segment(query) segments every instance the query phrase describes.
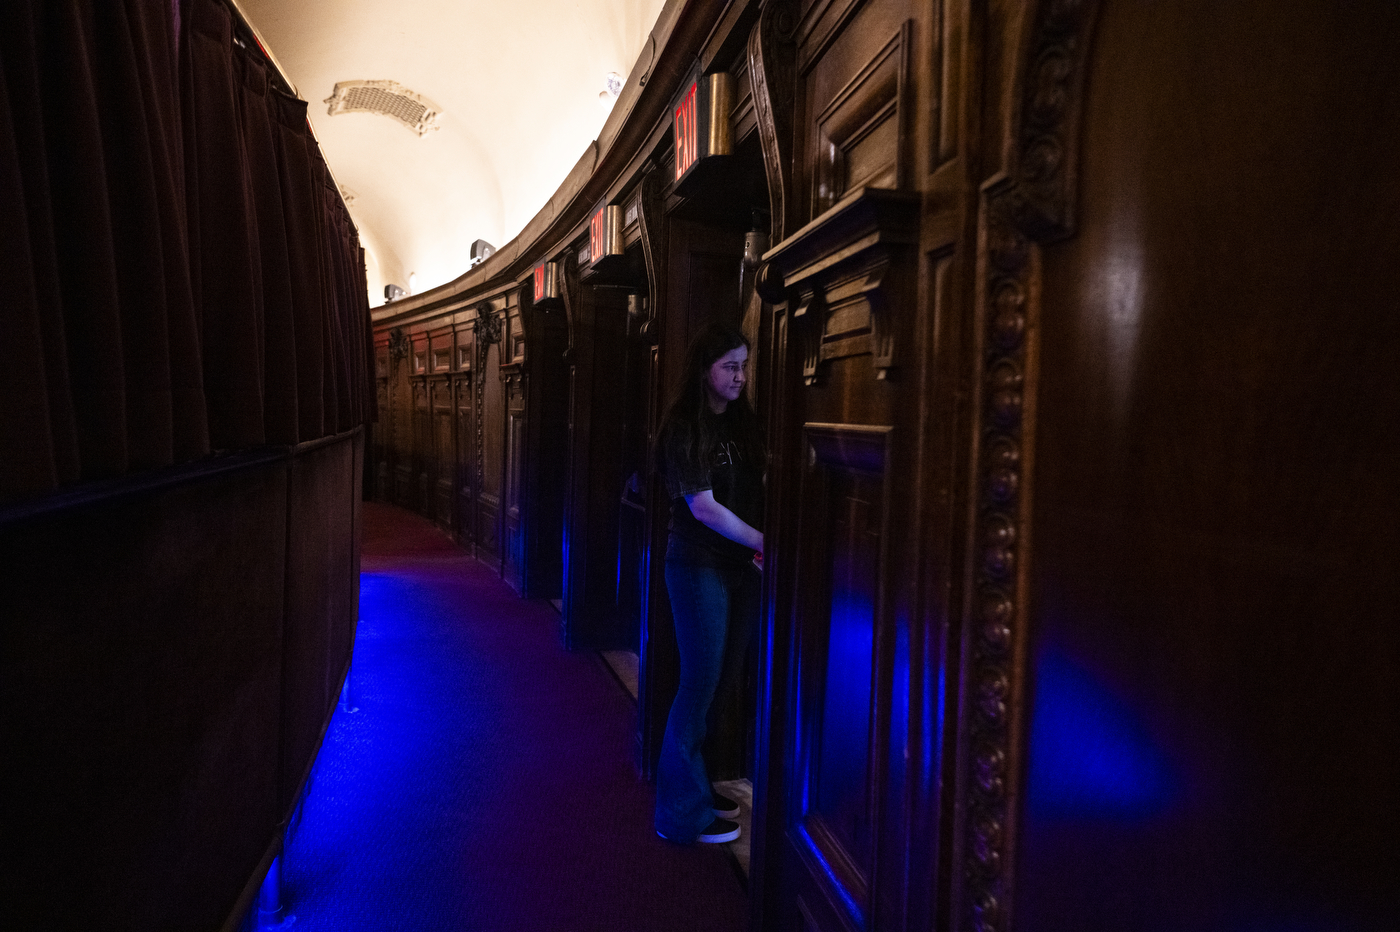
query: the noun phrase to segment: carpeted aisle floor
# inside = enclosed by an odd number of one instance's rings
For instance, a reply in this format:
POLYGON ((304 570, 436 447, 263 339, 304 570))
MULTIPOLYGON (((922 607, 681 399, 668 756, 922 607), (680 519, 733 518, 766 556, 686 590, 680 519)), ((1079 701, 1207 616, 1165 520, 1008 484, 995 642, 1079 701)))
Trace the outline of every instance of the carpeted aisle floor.
POLYGON ((353 714, 337 711, 322 749, 309 792, 283 858, 283 893, 298 932, 511 930, 515 932, 722 932, 746 927, 747 900, 731 862, 716 846, 675 847, 657 838, 651 827, 652 790, 637 775, 633 761, 635 706, 593 653, 570 654, 560 647, 558 616, 548 604, 520 600, 487 568, 468 558, 422 518, 389 506, 366 504, 361 614, 352 674, 353 714))

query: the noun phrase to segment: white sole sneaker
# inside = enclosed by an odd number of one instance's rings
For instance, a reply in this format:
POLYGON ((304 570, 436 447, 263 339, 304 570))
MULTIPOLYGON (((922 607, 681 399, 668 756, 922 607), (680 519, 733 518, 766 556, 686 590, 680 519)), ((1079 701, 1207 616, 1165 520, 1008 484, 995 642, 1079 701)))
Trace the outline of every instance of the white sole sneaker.
POLYGON ((697 835, 696 841, 700 843, 723 843, 733 841, 740 837, 740 826, 733 822, 717 818, 706 828, 697 835))

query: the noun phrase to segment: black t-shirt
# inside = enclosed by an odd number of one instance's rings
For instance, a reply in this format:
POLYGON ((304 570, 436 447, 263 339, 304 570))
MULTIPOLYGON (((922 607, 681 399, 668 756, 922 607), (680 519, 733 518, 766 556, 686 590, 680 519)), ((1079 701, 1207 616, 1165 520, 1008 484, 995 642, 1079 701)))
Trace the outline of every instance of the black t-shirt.
POLYGON ((753 557, 753 550, 718 533, 695 518, 684 497, 711 489, 715 500, 755 529, 761 525, 763 505, 762 464, 747 462, 740 444, 736 442, 731 418, 727 413, 717 416, 717 442, 710 456, 702 462, 684 455, 683 444, 673 431, 663 437, 662 464, 666 488, 671 504, 671 519, 667 558, 704 565, 747 564, 753 557))

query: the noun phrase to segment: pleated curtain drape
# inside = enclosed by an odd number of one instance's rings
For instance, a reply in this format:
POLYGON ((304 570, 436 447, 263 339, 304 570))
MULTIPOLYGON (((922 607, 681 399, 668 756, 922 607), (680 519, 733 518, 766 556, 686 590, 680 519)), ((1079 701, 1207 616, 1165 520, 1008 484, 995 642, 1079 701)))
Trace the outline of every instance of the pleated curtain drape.
POLYGON ((81 482, 120 476, 265 444, 289 445, 350 429, 372 416, 368 298, 358 237, 308 127, 305 104, 273 88, 263 54, 236 38, 231 11, 218 0, 4 0, 0 7, 0 326, 6 350, 0 380, 0 504, 30 498, 81 482))

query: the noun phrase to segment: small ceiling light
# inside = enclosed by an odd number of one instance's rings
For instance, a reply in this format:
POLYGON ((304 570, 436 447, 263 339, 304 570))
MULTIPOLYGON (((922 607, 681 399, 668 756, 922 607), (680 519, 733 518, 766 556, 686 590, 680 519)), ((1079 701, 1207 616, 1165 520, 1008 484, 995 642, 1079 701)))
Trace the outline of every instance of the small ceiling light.
POLYGON ((598 99, 603 109, 610 109, 620 94, 623 86, 624 78, 617 72, 609 72, 605 77, 605 89, 599 92, 598 99))
POLYGON ((410 295, 417 293, 417 276, 415 271, 414 273, 410 273, 408 280, 408 291, 410 295))

